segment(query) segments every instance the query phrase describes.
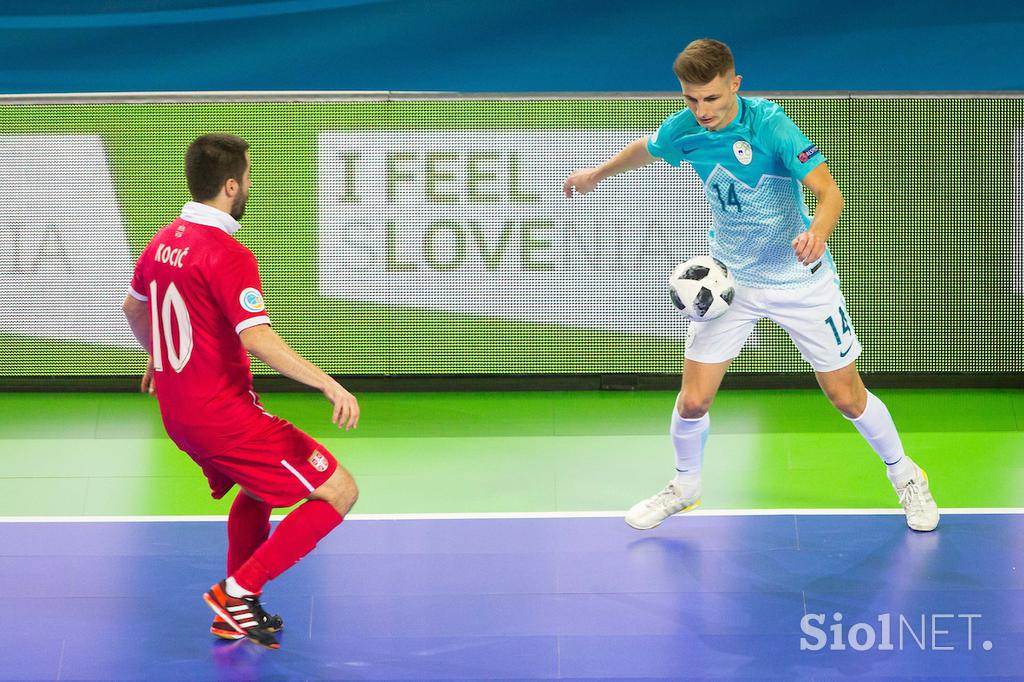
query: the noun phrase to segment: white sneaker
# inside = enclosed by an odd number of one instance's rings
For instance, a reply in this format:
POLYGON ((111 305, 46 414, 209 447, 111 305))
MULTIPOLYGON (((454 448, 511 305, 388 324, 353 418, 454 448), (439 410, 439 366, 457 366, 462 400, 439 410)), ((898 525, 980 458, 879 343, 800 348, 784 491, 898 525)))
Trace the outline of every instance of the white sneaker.
POLYGON ((635 529, 642 530, 652 529, 662 523, 665 519, 674 514, 688 512, 700 505, 701 501, 700 488, 691 496, 684 497, 673 480, 659 493, 636 504, 629 510, 625 516, 626 523, 635 529))
POLYGON ((937 505, 930 492, 927 476, 923 469, 917 467, 917 474, 901 487, 894 486, 906 515, 907 524, 911 529, 924 532, 933 530, 937 527, 940 517, 937 505))

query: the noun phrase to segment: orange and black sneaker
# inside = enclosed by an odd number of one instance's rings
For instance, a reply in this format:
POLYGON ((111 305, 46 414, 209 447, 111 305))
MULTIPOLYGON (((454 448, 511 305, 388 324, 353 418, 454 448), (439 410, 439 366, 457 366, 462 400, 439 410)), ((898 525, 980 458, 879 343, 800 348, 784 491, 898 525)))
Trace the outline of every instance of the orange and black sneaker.
MULTIPOLYGON (((245 637, 267 648, 276 649, 280 646, 273 632, 268 628, 267 615, 259 602, 259 594, 238 598, 228 595, 225 589, 225 581, 221 581, 204 593, 203 598, 207 604, 236 634, 245 637)), ((214 635, 221 636, 219 632, 213 632, 214 628, 210 627, 214 635)))
POLYGON ((210 627, 210 633, 219 638, 227 640, 237 640, 245 638, 245 634, 239 632, 225 620, 218 615, 216 615, 210 627))
MULTIPOLYGON (((245 635, 236 631, 234 627, 218 615, 216 615, 210 627, 210 633, 222 639, 231 640, 243 639, 245 635)), ((277 614, 270 615, 263 612, 260 617, 260 621, 269 632, 274 633, 281 631, 283 628, 283 619, 277 614)))

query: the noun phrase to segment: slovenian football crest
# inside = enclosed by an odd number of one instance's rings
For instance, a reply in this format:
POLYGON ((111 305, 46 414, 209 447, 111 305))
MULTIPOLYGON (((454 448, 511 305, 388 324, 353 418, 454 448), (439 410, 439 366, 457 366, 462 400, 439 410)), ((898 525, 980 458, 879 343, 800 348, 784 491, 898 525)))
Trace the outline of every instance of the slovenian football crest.
POLYGON ((736 157, 739 162, 744 165, 749 165, 752 160, 752 147, 746 140, 737 140, 733 146, 733 150, 736 157))

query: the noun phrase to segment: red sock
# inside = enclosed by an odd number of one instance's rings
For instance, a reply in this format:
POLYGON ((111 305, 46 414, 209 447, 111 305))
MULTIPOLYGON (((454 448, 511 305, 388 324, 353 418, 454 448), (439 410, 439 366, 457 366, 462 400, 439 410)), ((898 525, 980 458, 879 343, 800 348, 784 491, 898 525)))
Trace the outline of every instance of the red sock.
POLYGON ((322 500, 309 500, 288 514, 280 523, 275 531, 232 576, 243 589, 257 593, 261 592, 266 582, 275 578, 292 566, 312 550, 322 538, 342 522, 343 518, 330 504, 322 500))
POLYGON ((227 523, 228 542, 227 563, 227 576, 233 575, 268 537, 270 532, 269 518, 272 510, 271 506, 248 495, 240 490, 232 504, 227 523))

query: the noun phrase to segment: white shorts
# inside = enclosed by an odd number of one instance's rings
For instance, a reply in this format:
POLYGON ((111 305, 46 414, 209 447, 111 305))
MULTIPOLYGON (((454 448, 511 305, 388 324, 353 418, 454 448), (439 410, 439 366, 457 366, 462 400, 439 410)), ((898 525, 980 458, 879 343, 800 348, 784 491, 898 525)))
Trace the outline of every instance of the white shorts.
POLYGON ((715 320, 691 323, 687 337, 685 357, 696 362, 717 363, 733 359, 738 355, 757 322, 768 317, 785 330, 807 362, 818 372, 830 372, 845 367, 859 357, 862 349, 851 322, 844 297, 834 278, 824 278, 808 287, 789 289, 757 289, 736 285, 733 303, 727 312, 715 320))

